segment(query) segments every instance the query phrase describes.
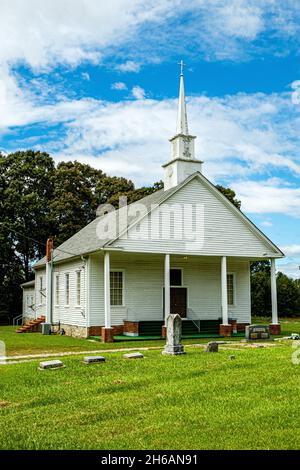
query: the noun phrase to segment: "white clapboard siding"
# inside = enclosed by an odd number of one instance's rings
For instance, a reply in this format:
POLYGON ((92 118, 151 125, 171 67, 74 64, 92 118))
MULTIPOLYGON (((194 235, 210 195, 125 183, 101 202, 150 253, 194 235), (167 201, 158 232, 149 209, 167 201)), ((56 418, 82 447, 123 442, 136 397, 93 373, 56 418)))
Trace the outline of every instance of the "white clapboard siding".
MULTIPOLYGON (((163 320, 163 314, 164 257, 161 255, 125 253, 110 253, 111 269, 124 271, 124 306, 111 306, 111 319, 112 325, 121 325, 125 319, 133 321, 138 320, 163 320)), ((220 258, 190 256, 186 259, 176 256, 171 256, 171 268, 182 268, 183 276, 183 286, 188 287, 188 317, 195 319, 218 319, 221 315, 221 283, 220 258)), ((237 318, 239 322, 250 322, 250 298, 249 261, 228 259, 228 272, 235 273, 236 293, 236 302, 234 306, 229 308, 229 316, 237 318)), ((104 325, 103 255, 92 255, 90 259, 90 326, 104 325)))
MULTIPOLYGON (((165 205, 176 205, 202 204, 204 213, 203 218, 204 231, 203 244, 199 233, 199 242, 188 243, 184 240, 169 239, 167 224, 160 224, 160 235, 154 239, 149 239, 149 227, 154 228, 158 221, 153 215, 158 209, 153 210, 152 217, 148 216, 141 221, 138 227, 139 235, 137 235, 137 227, 131 228, 126 238, 116 240, 112 245, 132 252, 173 253, 185 253, 206 255, 260 257, 267 253, 276 253, 274 249, 250 228, 233 210, 210 190, 203 182, 196 178, 187 183, 159 207, 161 211, 165 205)), ((178 224, 178 217, 171 218, 171 233, 178 224)), ((189 228, 196 228, 190 217, 184 224, 189 228)))
POLYGON ((87 269, 86 264, 82 259, 78 259, 68 262, 55 265, 53 272, 53 322, 59 322, 62 324, 73 325, 85 327, 87 326, 87 316, 88 314, 86 306, 87 269), (69 273, 69 287, 70 297, 69 306, 66 305, 65 296, 65 274, 69 273), (81 271, 81 294, 80 305, 77 305, 77 271, 81 271), (59 302, 57 305, 56 292, 56 276, 59 275, 59 302))
POLYGON ((25 316, 26 318, 27 319, 34 319, 35 317, 35 289, 33 285, 32 287, 29 287, 23 288, 22 314, 24 318, 25 316), (33 308, 30 308, 31 305, 33 305, 33 308))
POLYGON ((46 285, 46 268, 41 268, 36 271, 35 276, 35 318, 37 318, 43 315, 45 316, 46 314, 46 289, 45 291, 46 285), (44 279, 43 280, 43 291, 44 295, 41 296, 40 289, 40 278, 44 279))

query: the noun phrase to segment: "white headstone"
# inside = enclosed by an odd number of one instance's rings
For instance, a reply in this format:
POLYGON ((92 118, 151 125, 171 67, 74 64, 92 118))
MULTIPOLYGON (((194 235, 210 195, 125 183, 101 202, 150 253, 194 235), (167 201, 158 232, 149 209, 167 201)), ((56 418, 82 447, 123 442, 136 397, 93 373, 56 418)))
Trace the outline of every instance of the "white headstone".
POLYGON ((182 322, 181 317, 177 314, 170 314, 167 319, 166 337, 167 341, 164 349, 163 354, 170 355, 178 355, 185 354, 183 345, 181 343, 182 326, 182 322))

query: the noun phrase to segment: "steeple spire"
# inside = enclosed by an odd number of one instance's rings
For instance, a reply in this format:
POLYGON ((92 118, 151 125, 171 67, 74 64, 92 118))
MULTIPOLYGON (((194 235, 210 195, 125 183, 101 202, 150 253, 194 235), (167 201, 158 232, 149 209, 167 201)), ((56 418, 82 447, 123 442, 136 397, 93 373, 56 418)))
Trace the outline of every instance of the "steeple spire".
POLYGON ((190 135, 188 133, 188 125, 186 109, 185 97, 184 84, 184 76, 183 72, 184 66, 185 65, 181 59, 180 66, 180 84, 179 97, 178 108, 177 125, 176 134, 190 135))
POLYGON ((202 161, 195 158, 194 141, 196 137, 189 134, 188 127, 186 108, 184 86, 184 79, 183 72, 184 64, 181 59, 180 66, 180 84, 178 108, 176 135, 170 139, 171 147, 171 160, 162 166, 165 170, 164 189, 167 190, 178 185, 193 173, 202 171, 202 161))

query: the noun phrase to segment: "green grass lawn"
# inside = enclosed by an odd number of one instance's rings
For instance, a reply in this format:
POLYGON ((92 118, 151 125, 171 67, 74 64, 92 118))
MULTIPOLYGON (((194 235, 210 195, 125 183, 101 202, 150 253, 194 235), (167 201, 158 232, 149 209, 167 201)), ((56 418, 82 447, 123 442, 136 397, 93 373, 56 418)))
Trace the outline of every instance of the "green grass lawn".
MULTIPOLYGON (((11 356, 31 354, 52 353, 65 352, 72 351, 76 352, 94 350, 137 347, 162 346, 165 344, 165 340, 153 340, 139 341, 138 345, 136 340, 112 343, 102 343, 95 340, 93 341, 65 336, 55 335, 43 335, 39 333, 29 333, 19 334, 15 333, 16 327, 10 326, 0 326, 0 340, 5 342, 7 356, 11 356)), ((207 339, 197 338, 183 340, 183 344, 187 344, 203 342, 207 342, 207 339)))
MULTIPOLYGON (((10 326, 0 326, 0 340, 4 341, 6 346, 7 356, 32 354, 51 353, 70 351, 81 351, 122 348, 123 347, 135 347, 164 346, 165 340, 147 340, 140 342, 135 340, 123 342, 109 343, 104 344, 98 341, 92 341, 85 339, 79 339, 66 336, 54 335, 47 336, 36 333, 29 333, 19 334, 15 333, 16 327, 10 326)), ((289 335, 292 333, 300 333, 300 319, 282 319, 282 335, 289 335)), ((215 338, 197 338, 195 339, 184 339, 183 344, 205 343, 211 340, 215 340, 215 338)), ((259 317, 252 322, 268 323, 264 318, 259 317)), ((240 341, 241 337, 233 337, 231 338, 223 338, 226 339, 240 341)))
POLYGON ((0 367, 0 448, 5 449, 300 449, 300 366, 293 365, 291 361, 292 349, 290 345, 278 345, 271 348, 234 350, 236 360, 229 360, 230 350, 223 350, 215 354, 207 354, 200 348, 187 347, 187 354, 179 357, 163 357, 159 351, 146 351, 143 360, 125 360, 120 353, 105 353, 107 363, 88 366, 83 364, 80 357, 63 358, 66 368, 54 371, 37 371, 38 361, 0 367))

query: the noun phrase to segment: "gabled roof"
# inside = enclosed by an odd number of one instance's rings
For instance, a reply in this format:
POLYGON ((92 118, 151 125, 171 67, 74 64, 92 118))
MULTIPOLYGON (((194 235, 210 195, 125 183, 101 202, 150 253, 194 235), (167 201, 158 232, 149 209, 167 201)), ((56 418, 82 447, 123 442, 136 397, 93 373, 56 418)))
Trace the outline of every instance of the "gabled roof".
MULTIPOLYGON (((104 247, 108 243, 112 241, 111 239, 101 240, 97 237, 96 232, 97 227, 100 217, 98 217, 90 223, 59 246, 60 247, 55 248, 53 256, 54 262, 59 262, 70 258, 79 256, 97 251, 104 247)), ((160 204, 169 194, 173 194, 178 187, 165 191, 162 189, 135 202, 128 206, 133 207, 138 204, 143 204, 147 207, 147 212, 150 211, 153 204, 160 204)), ((46 264, 46 257, 44 257, 36 262, 33 267, 38 268, 46 264)), ((128 227, 141 218, 138 216, 135 218, 128 218, 128 227)), ((119 210, 115 211, 118 215, 119 210)), ((105 215, 101 217, 107 217, 105 215)))
MULTIPOLYGON (((258 227, 220 191, 200 172, 195 172, 178 185, 170 190, 164 191, 164 195, 161 199, 157 204, 160 205, 168 199, 175 193, 191 181, 197 177, 211 193, 212 193, 228 207, 250 230, 253 233, 265 243, 274 251, 274 255, 278 255, 275 257, 284 257, 285 255, 258 227)), ((148 213, 139 218, 131 224, 128 225, 127 230, 132 227, 146 217, 151 210, 148 213)), ((113 240, 109 241, 104 245, 108 246, 119 238, 125 231, 120 234, 113 240)))
MULTIPOLYGON (((54 250, 54 262, 60 262, 71 258, 80 256, 95 252, 109 246, 121 236, 125 232, 138 223, 151 212, 154 206, 160 205, 192 180, 198 177, 206 187, 241 219, 253 233, 266 243, 274 252, 277 257, 284 257, 283 253, 262 231, 257 228, 253 222, 218 190, 210 181, 199 172, 195 172, 184 180, 184 181, 175 187, 165 191, 162 189, 131 204, 129 206, 134 208, 135 205, 142 204, 146 207, 147 211, 143 216, 139 216, 128 218, 126 229, 119 233, 112 239, 103 240, 98 238, 96 233, 97 227, 100 217, 97 218, 66 241, 54 250)), ((33 268, 38 268, 44 266, 46 262, 46 256, 35 264, 33 268)), ((119 209, 115 212, 118 216, 119 209)), ((107 217, 106 214, 100 218, 107 217)))

